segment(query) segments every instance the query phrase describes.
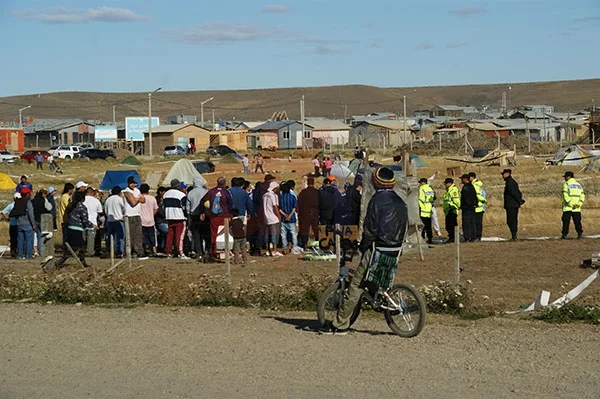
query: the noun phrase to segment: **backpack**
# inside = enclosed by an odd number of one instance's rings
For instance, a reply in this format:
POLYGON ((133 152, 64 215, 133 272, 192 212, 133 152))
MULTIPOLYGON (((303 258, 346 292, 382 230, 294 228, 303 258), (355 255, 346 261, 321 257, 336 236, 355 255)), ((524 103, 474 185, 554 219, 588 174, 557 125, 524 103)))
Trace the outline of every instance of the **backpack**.
POLYGON ((215 195, 211 209, 212 214, 217 215, 219 215, 222 211, 222 207, 220 202, 221 200, 221 194, 220 192, 215 195))

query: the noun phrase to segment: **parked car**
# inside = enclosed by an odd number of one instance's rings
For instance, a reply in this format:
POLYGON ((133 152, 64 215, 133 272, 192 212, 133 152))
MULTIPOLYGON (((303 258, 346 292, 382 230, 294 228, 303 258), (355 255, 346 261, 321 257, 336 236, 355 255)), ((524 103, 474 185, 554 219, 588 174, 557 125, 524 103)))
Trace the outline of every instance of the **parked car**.
POLYGON ((94 148, 96 147, 93 144, 89 143, 75 143, 74 145, 79 147, 83 149, 94 148))
POLYGON ((116 156, 115 152, 111 149, 102 149, 102 152, 103 150, 106 154, 108 158, 109 157, 116 159, 116 156))
POLYGON ((3 150, 1 151, 0 152, 0 162, 14 163, 18 158, 19 160, 19 156, 11 153, 9 151, 3 150))
POLYGON ((208 147, 206 152, 211 155, 220 156, 226 155, 229 154, 237 154, 237 152, 226 145, 218 145, 216 146, 210 146, 208 147))
POLYGON ((55 155, 55 151, 58 149, 59 145, 54 145, 49 148, 47 152, 52 155, 54 156, 55 155))
POLYGON ((186 152, 182 146, 176 145, 178 146, 172 145, 174 146, 166 146, 163 152, 163 156, 184 155, 186 154, 186 152))
POLYGON ((80 147, 71 145, 62 145, 57 148, 55 152, 55 156, 61 159, 71 159, 75 158, 78 153, 82 150, 80 147))
POLYGON ((104 160, 109 156, 107 151, 100 149, 93 148, 89 148, 87 149, 83 149, 77 154, 76 155, 77 158, 100 159, 104 160))
POLYGON ((198 172, 202 174, 205 173, 211 173, 215 172, 215 164, 209 161, 193 161, 192 163, 195 168, 198 172))
MULTIPOLYGON (((35 156, 36 155, 38 151, 27 151, 20 155, 21 160, 31 163, 34 162, 35 156)), ((50 155, 51 154, 47 151, 39 151, 42 155, 44 160, 46 160, 50 155)))

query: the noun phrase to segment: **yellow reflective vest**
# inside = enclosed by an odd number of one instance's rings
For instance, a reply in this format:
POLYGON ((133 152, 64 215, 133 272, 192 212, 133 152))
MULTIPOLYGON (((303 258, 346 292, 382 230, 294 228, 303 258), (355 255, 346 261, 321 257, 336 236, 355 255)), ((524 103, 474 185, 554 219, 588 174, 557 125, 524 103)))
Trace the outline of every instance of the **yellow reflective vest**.
POLYGON ((419 186, 419 201, 420 217, 426 217, 430 218, 432 215, 433 206, 435 199, 435 193, 429 184, 424 184, 419 186))
POLYGON ((446 215, 453 213, 457 214, 461 204, 460 197, 460 192, 458 188, 454 183, 447 188, 443 198, 443 210, 446 215))
POLYGON ((563 212, 571 211, 574 212, 581 212, 581 207, 585 199, 585 196, 583 188, 574 178, 570 178, 563 183, 562 190, 562 197, 563 199, 562 204, 563 212))
POLYGON ((476 213, 480 213, 485 211, 487 200, 487 196, 485 191, 483 188, 483 182, 480 180, 475 178, 472 182, 473 187, 474 186, 476 193, 478 201, 478 204, 475 210, 476 213))

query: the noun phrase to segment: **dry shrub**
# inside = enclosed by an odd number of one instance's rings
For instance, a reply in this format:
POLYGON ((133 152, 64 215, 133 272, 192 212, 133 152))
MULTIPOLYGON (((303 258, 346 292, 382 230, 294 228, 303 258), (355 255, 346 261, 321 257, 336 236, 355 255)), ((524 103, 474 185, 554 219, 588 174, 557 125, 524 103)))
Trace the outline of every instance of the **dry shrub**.
POLYGON ((419 291, 426 302, 428 311, 434 313, 457 314, 464 311, 470 305, 468 292, 464 287, 456 285, 448 281, 438 280, 431 284, 420 287, 419 291))

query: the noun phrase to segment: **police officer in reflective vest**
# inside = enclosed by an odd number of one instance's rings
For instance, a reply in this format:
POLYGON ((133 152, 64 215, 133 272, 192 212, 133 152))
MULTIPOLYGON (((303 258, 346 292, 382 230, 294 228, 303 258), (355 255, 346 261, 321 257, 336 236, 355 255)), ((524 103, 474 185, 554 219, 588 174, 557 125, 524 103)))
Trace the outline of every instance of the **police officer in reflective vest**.
POLYGON ((485 211, 487 201, 487 197, 485 189, 483 187, 483 182, 476 177, 476 173, 472 172, 469 172, 469 179, 471 183, 475 189, 477 197, 478 202, 475 211, 475 234, 474 241, 480 241, 482 237, 483 223, 483 218, 485 211))
POLYGON ((422 221, 424 225, 424 229, 422 232, 422 236, 423 238, 427 237, 427 243, 431 245, 433 236, 432 225, 432 215, 434 202, 436 198, 435 193, 429 184, 427 178, 421 178, 419 181, 419 204, 420 216, 422 221))
POLYGON ((569 231, 570 221, 572 217, 578 239, 582 238, 583 231, 581 221, 581 207, 585 199, 585 196, 583 188, 574 178, 573 172, 567 171, 563 176, 565 181, 562 187, 562 206, 563 210, 562 217, 562 234, 561 239, 566 239, 569 231))
POLYGON ((457 225, 458 209, 459 211, 461 203, 460 200, 460 192, 453 179, 451 178, 446 178, 444 182, 446 189, 443 199, 443 209, 445 216, 445 225, 448 236, 448 242, 451 243, 455 241, 455 228, 457 225))

